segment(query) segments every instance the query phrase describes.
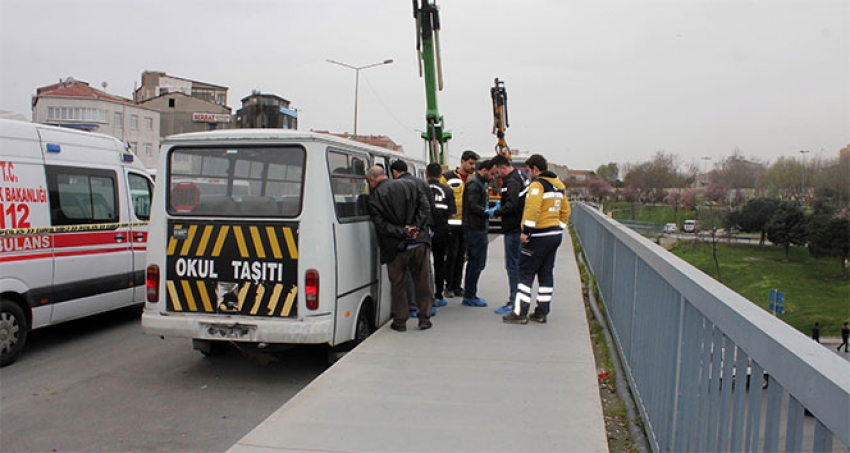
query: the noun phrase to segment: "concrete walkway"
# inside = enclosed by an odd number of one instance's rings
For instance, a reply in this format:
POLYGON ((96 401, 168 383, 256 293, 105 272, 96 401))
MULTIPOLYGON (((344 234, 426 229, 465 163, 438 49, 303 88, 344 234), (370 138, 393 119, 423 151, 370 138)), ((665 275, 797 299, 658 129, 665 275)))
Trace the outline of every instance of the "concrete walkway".
POLYGON ((460 298, 449 299, 449 306, 440 309, 431 331, 418 331, 415 320, 409 321, 407 333, 392 332, 388 324, 326 371, 230 449, 229 452, 497 452, 604 452, 608 449, 592 349, 581 294, 580 280, 569 235, 565 235, 556 266, 555 295, 548 324, 507 325, 492 311, 508 298, 501 236, 491 236, 487 266, 481 278, 479 295, 490 301, 490 308, 463 307, 460 298))

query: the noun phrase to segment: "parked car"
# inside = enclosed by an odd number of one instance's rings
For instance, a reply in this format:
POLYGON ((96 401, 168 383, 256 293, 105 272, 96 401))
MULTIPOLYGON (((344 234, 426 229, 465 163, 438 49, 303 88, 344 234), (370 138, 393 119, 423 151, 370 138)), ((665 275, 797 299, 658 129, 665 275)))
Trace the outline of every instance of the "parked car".
POLYGON ((682 227, 683 232, 690 233, 694 233, 699 231, 699 222, 695 220, 685 220, 683 224, 683 229, 682 227))
POLYGON ((674 233, 678 231, 678 228, 676 223, 668 223, 664 225, 663 229, 663 233, 674 233))

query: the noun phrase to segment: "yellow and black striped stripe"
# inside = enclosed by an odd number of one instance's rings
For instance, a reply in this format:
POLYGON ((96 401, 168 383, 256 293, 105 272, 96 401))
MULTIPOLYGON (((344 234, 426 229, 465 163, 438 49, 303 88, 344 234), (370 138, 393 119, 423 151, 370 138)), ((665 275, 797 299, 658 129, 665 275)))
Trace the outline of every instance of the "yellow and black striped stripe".
POLYGON ((193 312, 217 314, 238 314, 250 316, 281 317, 295 317, 297 313, 297 224, 226 224, 222 223, 180 224, 169 224, 170 237, 167 248, 167 310, 177 312, 193 312), (234 262, 243 263, 257 263, 268 267, 259 279, 256 274, 247 278, 243 275, 236 275, 234 262), (191 262, 198 267, 194 274, 178 272, 178 264, 191 262))

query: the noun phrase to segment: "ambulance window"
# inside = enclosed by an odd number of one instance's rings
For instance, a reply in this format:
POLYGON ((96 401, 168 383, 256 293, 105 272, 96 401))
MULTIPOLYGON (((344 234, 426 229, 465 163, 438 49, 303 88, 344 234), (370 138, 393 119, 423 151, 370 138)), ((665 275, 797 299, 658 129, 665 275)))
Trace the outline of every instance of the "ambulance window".
POLYGON ((128 178, 133 210, 137 219, 144 220, 149 220, 150 216, 150 207, 152 195, 152 191, 150 183, 147 179, 140 175, 130 173, 128 178))
POLYGON ((328 150, 328 163, 330 171, 331 183, 337 216, 340 221, 363 221, 368 220, 368 210, 366 201, 367 193, 367 186, 365 178, 367 163, 366 157, 358 154, 334 150, 328 150))
POLYGON ((118 221, 118 211, 116 177, 115 173, 107 170, 100 170, 52 166, 47 168, 52 224, 57 226, 78 225, 102 223, 113 223, 118 221))

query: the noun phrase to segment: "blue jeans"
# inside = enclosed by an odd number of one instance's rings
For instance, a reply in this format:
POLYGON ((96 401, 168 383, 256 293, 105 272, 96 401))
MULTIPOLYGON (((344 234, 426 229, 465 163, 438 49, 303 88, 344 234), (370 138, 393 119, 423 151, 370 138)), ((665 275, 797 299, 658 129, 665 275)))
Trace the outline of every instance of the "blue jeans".
POLYGON ((488 243, 486 230, 477 230, 464 227, 464 231, 467 247, 467 254, 468 258, 466 266, 466 271, 464 281, 464 298, 477 298, 477 290, 479 277, 486 265, 488 243))
POLYGON ((521 233, 518 231, 514 233, 508 233, 504 235, 505 268, 507 272, 509 286, 510 296, 508 300, 512 305, 516 297, 517 287, 519 280, 519 269, 520 253, 522 248, 521 237, 521 233))

